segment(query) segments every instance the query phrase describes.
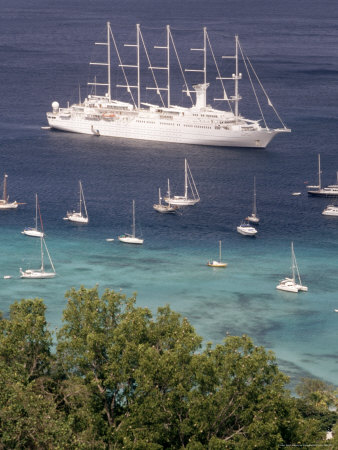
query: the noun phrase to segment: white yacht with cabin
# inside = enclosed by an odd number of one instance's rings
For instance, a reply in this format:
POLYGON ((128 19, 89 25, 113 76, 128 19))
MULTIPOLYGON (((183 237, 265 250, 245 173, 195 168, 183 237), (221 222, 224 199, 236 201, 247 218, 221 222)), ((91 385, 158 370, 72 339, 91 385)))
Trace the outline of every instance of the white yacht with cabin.
POLYGON ((95 74, 94 81, 87 83, 95 88, 82 102, 80 95, 79 102, 62 108, 56 100, 52 104, 52 111, 47 113, 48 123, 51 129, 91 135, 213 146, 238 147, 256 147, 265 148, 277 134, 291 131, 283 122, 273 105, 255 71, 250 60, 244 53, 237 35, 235 39, 234 55, 221 57, 234 60, 234 73, 229 77, 222 76, 214 54, 206 27, 203 28, 203 48, 191 50, 201 51, 203 56, 203 69, 183 69, 169 24, 166 28, 166 42, 164 46, 155 46, 166 51, 166 65, 158 68, 152 64, 140 26, 136 24, 136 44, 125 44, 125 46, 136 48, 136 64, 124 64, 109 22, 107 22, 107 36, 105 42, 96 42, 97 45, 105 46, 107 50, 105 62, 91 62, 90 65, 103 66, 107 69, 106 79, 99 83, 95 74), (281 128, 270 128, 267 124, 260 104, 261 118, 253 120, 244 118, 239 111, 239 102, 241 98, 239 91, 239 82, 242 78, 239 68, 240 55, 246 70, 257 102, 258 96, 252 80, 256 80, 262 91, 268 106, 272 108, 281 124, 281 128), (207 90, 210 84, 207 78, 207 56, 209 52, 216 66, 217 79, 220 83, 222 95, 214 101, 224 101, 228 106, 228 110, 216 109, 207 103, 207 90), (177 106, 172 104, 171 85, 171 61, 174 55, 183 79, 183 91, 187 96, 190 106, 177 106), (141 51, 146 55, 148 68, 151 72, 153 85, 146 88, 155 92, 159 100, 158 104, 141 102, 141 84, 143 73, 141 69, 141 51), (112 98, 112 78, 111 69, 114 65, 119 69, 121 74, 116 77, 116 83, 122 75, 123 84, 115 84, 115 87, 125 89, 130 96, 129 102, 112 98), (202 80, 190 88, 186 79, 185 72, 202 72, 202 80), (166 86, 162 88, 155 75, 156 69, 166 73, 166 86), (228 95, 225 86, 225 80, 234 82, 234 95, 228 95), (136 81, 130 76, 129 69, 136 69, 136 81), (105 90, 102 95, 97 95, 97 88, 105 90), (116 56, 113 66, 112 47, 116 56))
POLYGON ((254 227, 248 222, 243 221, 241 224, 242 225, 237 226, 237 232, 243 235, 248 236, 255 236, 258 232, 255 227, 254 227))
POLYGON ((331 216, 338 216, 338 206, 336 205, 329 205, 323 210, 322 215, 331 216))

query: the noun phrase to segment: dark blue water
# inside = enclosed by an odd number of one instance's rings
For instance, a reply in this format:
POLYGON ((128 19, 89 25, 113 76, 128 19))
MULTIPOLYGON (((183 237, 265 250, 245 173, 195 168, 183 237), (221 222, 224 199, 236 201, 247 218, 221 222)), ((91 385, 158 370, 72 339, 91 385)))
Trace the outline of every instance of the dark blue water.
MULTIPOLYGON (((0 259, 0 309, 6 312, 14 300, 30 297, 43 297, 48 305, 48 318, 52 327, 60 326, 65 291, 72 286, 81 286, 120 289, 128 295, 137 290, 139 304, 153 309, 166 303, 186 316, 205 339, 220 342, 226 334, 249 334, 256 342, 274 350, 283 369, 294 377, 312 375, 336 383, 337 377, 338 297, 338 220, 320 215, 328 201, 307 197, 304 182, 316 183, 317 153, 321 154, 323 184, 333 183, 338 169, 337 141, 338 57, 337 9, 332 1, 286 1, 282 3, 267 1, 201 1, 141 1, 50 2, 17 0, 9 4, 1 1, 0 37, 0 174, 9 173, 8 188, 11 199, 27 203, 14 211, 3 211, 0 216, 2 237, 0 259), (266 150, 218 148, 123 140, 44 131, 39 128, 46 124, 45 114, 55 99, 64 107, 67 101, 77 101, 80 84, 82 98, 89 92, 86 83, 93 80, 93 70, 87 63, 104 59, 93 43, 104 39, 108 19, 127 63, 134 63, 135 50, 122 49, 123 43, 135 44, 135 24, 139 22, 154 65, 165 65, 164 52, 152 46, 165 44, 165 25, 170 24, 184 68, 202 68, 201 54, 189 49, 202 47, 202 27, 207 26, 216 57, 233 54, 233 36, 237 34, 280 115, 293 133, 277 136, 266 150), (176 193, 182 191, 184 157, 188 160, 201 196, 201 203, 177 216, 162 216, 152 209, 159 185, 165 191, 168 176, 176 193), (59 276, 53 280, 33 281, 18 279, 19 267, 39 267, 39 242, 21 235, 22 228, 33 225, 35 212, 34 193, 38 192, 48 245, 59 276), (310 292, 296 295, 275 291, 278 280, 290 272, 290 240, 294 243, 303 280, 310 292), (261 221, 258 238, 251 240, 236 234, 236 226, 251 210, 254 175, 257 181, 257 206, 261 221), (89 226, 75 226, 62 220, 67 209, 76 206, 79 178, 83 183, 90 219, 89 226), (145 240, 144 247, 130 247, 105 240, 131 230, 131 200, 136 200, 136 222, 145 240), (219 238, 223 243, 223 256, 229 265, 224 272, 205 267, 207 259, 217 257, 219 238), (302 191, 301 197, 290 196, 293 191, 302 191), (14 277, 10 280, 1 279, 6 273, 14 277)), ((260 117, 244 79, 239 89, 244 98, 239 108, 249 118, 260 117)), ((173 78, 173 103, 188 105, 186 96, 181 93, 182 81, 176 74, 173 78)), ((157 103, 156 93, 144 90, 141 101, 157 103)), ((208 59, 208 77, 213 80, 217 73, 208 59)), ((264 109, 270 126, 278 125, 269 110, 264 109)), ((208 102, 221 94, 210 86, 208 102)), ((200 82, 199 75, 189 73, 189 83, 200 82)), ((128 100, 122 89, 116 89, 122 99, 128 100)), ((229 64, 224 75, 234 72, 229 64)), ((173 74, 177 73, 177 63, 173 62, 173 74)), ((146 73, 143 83, 149 86, 146 73)))

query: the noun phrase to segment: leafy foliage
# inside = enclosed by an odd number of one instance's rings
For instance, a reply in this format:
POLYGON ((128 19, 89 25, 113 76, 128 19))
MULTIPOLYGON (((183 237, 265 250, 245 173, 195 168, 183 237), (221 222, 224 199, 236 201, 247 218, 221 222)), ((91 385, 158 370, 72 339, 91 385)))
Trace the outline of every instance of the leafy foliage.
MULTIPOLYGON (((130 298, 107 289, 100 298, 97 288, 73 290, 66 292, 67 304, 63 314, 63 325, 56 337, 56 354, 52 353, 52 336, 47 328, 43 301, 39 299, 18 301, 12 305, 9 319, 0 318, 0 448, 68 448, 183 449, 230 449, 277 448, 284 445, 302 445, 320 443, 324 437, 322 419, 314 414, 306 412, 304 408, 319 408, 327 414, 327 405, 333 399, 331 390, 318 397, 310 382, 302 383, 300 400, 293 398, 285 387, 289 379, 279 371, 274 355, 263 348, 255 346, 249 337, 227 337, 223 343, 214 347, 210 343, 202 350, 202 339, 187 320, 166 306, 159 308, 155 317, 148 308, 136 307, 136 295, 130 298)), ((331 425, 336 421, 332 415, 331 425)))

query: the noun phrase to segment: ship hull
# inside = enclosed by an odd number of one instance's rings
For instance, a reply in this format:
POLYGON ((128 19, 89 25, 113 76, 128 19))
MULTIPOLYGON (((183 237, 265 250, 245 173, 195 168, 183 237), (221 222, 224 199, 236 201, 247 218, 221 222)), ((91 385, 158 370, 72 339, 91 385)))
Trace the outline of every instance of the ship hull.
POLYGON ((92 121, 82 118, 73 118, 63 119, 59 117, 47 117, 48 123, 52 129, 69 132, 92 135, 163 142, 209 146, 234 147, 264 148, 269 144, 276 134, 284 131, 283 129, 279 130, 262 128, 258 130, 249 131, 237 130, 229 130, 206 127, 204 128, 197 125, 188 128, 178 122, 158 124, 148 124, 146 120, 126 120, 124 124, 122 120, 108 122, 104 119, 92 121))

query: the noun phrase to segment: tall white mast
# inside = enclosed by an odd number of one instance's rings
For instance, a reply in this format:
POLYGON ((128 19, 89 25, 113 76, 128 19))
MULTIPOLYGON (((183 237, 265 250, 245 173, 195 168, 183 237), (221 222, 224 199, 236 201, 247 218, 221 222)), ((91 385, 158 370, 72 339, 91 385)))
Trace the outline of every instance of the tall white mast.
POLYGON ((111 60, 110 41, 110 32, 111 34, 110 26, 110 22, 107 22, 107 70, 108 90, 108 96, 109 102, 111 99, 111 60))
POLYGON ((320 154, 318 154, 318 184, 320 190, 321 188, 321 171, 320 158, 320 154))
POLYGON ((253 209, 253 213, 255 216, 257 212, 256 203, 256 178, 254 175, 254 198, 253 209))
POLYGON ((43 238, 42 235, 40 239, 41 239, 40 243, 41 241, 41 270, 43 273, 44 269, 44 259, 43 244, 43 238))
POLYGON ((203 53, 203 69, 185 69, 186 72, 202 72, 203 74, 203 82, 205 85, 207 80, 206 65, 206 52, 207 28, 205 27, 203 27, 203 47, 202 49, 194 48, 189 49, 192 51, 202 51, 203 53))
POLYGON ((238 82, 239 78, 238 67, 238 35, 236 35, 235 38, 235 78, 234 76, 235 82, 235 115, 237 120, 238 114, 238 103, 239 99, 238 94, 238 82))
POLYGON ((170 47, 169 43, 170 35, 170 26, 168 25, 166 26, 167 34, 167 100, 168 108, 169 108, 171 103, 170 92, 170 47))
POLYGON ((188 196, 188 178, 187 163, 187 159, 185 159, 185 197, 187 200, 188 196))
POLYGON ((130 88, 136 88, 137 90, 137 108, 140 108, 141 101, 140 100, 140 26, 138 23, 136 26, 136 44, 124 44, 125 47, 136 47, 137 57, 137 64, 135 65, 128 65, 120 63, 118 67, 125 68, 125 67, 132 68, 136 68, 137 70, 137 85, 135 86, 129 85, 129 84, 126 78, 127 85, 117 85, 117 87, 123 87, 127 88, 127 91, 131 93, 130 88))
POLYGON ((148 69, 155 70, 166 70, 167 72, 167 87, 165 88, 159 88, 156 81, 156 87, 147 87, 147 90, 156 90, 158 95, 160 95, 160 91, 167 91, 167 103, 168 109, 171 105, 170 84, 170 27, 168 24, 166 27, 166 45, 164 46, 154 46, 154 48, 160 49, 164 49, 166 50, 167 60, 167 66, 165 67, 156 67, 151 65, 148 69))
POLYGON ((7 196, 7 179, 8 175, 6 173, 4 176, 3 196, 3 199, 6 203, 8 199, 7 196))
POLYGON ((90 85, 94 85, 96 91, 96 86, 106 86, 107 88, 107 95, 110 101, 111 99, 111 63, 110 38, 111 30, 110 26, 110 22, 107 22, 107 41, 105 42, 95 42, 95 45, 102 45, 107 46, 107 62, 103 63, 104 62, 90 62, 90 65, 102 66, 106 66, 107 68, 107 83, 97 83, 96 80, 96 76, 94 82, 89 82, 86 84, 90 85))
POLYGON ((132 237, 135 237, 135 200, 133 200, 133 215, 132 230, 132 237))
POLYGON ((38 201, 38 196, 36 193, 36 207, 35 222, 35 228, 37 231, 37 217, 38 201))

